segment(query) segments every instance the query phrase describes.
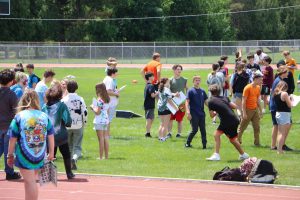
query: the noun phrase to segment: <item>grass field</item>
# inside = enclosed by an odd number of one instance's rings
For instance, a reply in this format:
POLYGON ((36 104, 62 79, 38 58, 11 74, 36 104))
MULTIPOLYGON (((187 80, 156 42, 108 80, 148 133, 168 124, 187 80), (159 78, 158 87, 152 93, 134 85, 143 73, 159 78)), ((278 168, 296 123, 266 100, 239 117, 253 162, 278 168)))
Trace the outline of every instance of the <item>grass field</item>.
MULTIPOLYGON (((92 128, 93 114, 90 112, 87 126, 84 133, 83 150, 83 158, 78 161, 78 172, 123 175, 153 176, 158 177, 190 178, 195 179, 206 179, 211 180, 214 173, 219 170, 227 166, 234 168, 239 166, 241 162, 238 159, 238 153, 233 148, 225 136, 222 137, 221 154, 221 161, 217 162, 209 162, 204 159, 213 153, 214 142, 213 137, 213 133, 217 126, 212 124, 208 114, 206 118, 208 144, 208 148, 203 151, 199 135, 198 133, 192 143, 194 148, 188 149, 184 148, 185 139, 190 129, 189 122, 185 119, 183 129, 183 138, 178 139, 174 137, 163 143, 159 142, 156 137, 149 139, 144 137, 145 130, 144 127, 145 122, 144 118, 126 119, 115 118, 112 124, 110 146, 110 158, 107 160, 95 160, 98 156, 98 144, 96 135, 92 128)), ((277 155, 276 151, 270 151, 271 129, 272 127, 270 114, 265 114, 261 122, 261 147, 255 147, 253 144, 253 133, 251 125, 244 133, 243 148, 252 156, 272 161, 279 173, 279 178, 276 182, 277 184, 300 185, 300 172, 297 170, 299 165, 300 147, 299 133, 300 123, 300 111, 299 106, 293 109, 293 119, 294 123, 287 141, 288 145, 297 150, 292 152, 288 152, 283 155, 277 155)), ((119 87, 126 84, 127 86, 121 93, 118 109, 123 110, 130 110, 143 115, 143 95, 144 83, 139 74, 139 69, 119 69, 118 82, 119 87), (138 80, 137 85, 130 82, 134 79, 138 80)), ((84 97, 87 105, 91 104, 93 96, 95 96, 94 85, 104 79, 104 68, 94 69, 87 68, 75 69, 60 68, 55 70, 57 79, 61 79, 65 76, 71 74, 75 76, 79 84, 79 88, 78 93, 84 97)), ((188 85, 191 86, 191 79, 193 75, 198 74, 205 80, 207 76, 208 70, 185 70, 182 75, 189 79, 188 85)), ((152 135, 157 137, 159 122, 159 118, 155 118, 155 122, 152 128, 152 135)), ((64 171, 63 162, 59 152, 57 162, 59 171, 64 171)), ((171 77, 173 72, 169 70, 163 70, 163 77, 171 77)), ((38 68, 35 72, 41 77, 43 69, 38 68)), ((3 156, 0 161, 0 168, 3 169, 3 156)), ((201 85, 206 89, 205 81, 201 85)), ((176 133, 175 125, 172 133, 176 133)))

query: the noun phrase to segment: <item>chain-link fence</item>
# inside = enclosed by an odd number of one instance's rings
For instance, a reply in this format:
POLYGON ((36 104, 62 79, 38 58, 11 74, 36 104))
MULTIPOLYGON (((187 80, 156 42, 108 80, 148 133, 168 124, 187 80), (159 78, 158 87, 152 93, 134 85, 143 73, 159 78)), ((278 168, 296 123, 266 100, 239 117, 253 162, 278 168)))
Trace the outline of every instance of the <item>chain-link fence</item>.
POLYGON ((91 42, 87 43, 57 42, 53 43, 37 42, 0 42, 0 62, 5 63, 14 63, 18 62, 33 63, 104 63, 108 57, 116 57, 119 63, 124 63, 137 64, 146 63, 151 57, 154 52, 160 52, 162 63, 200 64, 204 64, 216 62, 221 55, 228 55, 230 64, 234 62, 235 52, 240 48, 244 56, 250 53, 255 53, 256 49, 261 49, 266 53, 274 60, 283 59, 281 54, 283 50, 289 50, 295 59, 300 58, 300 40, 283 40, 279 41, 263 40, 251 41, 198 41, 176 42, 127 42, 105 43, 91 42))

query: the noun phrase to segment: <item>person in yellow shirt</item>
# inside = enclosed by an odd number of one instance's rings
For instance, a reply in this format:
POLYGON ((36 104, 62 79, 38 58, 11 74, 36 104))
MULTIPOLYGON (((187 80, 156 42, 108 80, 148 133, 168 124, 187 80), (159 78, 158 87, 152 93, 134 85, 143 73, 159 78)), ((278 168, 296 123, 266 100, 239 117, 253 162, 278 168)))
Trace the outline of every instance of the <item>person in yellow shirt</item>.
POLYGON ((295 70, 297 69, 297 64, 295 59, 291 57, 291 56, 289 51, 283 51, 283 55, 285 58, 285 62, 288 67, 289 71, 291 71, 294 77, 295 70))

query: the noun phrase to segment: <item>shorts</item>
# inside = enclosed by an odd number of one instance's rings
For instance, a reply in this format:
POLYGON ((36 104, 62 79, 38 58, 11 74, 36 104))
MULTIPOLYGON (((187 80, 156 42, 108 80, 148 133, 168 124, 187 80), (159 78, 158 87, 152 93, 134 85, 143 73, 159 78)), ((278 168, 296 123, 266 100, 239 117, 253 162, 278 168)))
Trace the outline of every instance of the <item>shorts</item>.
POLYGON ((271 116, 273 125, 278 125, 276 117, 276 111, 271 111, 271 116))
POLYGON ((183 112, 180 110, 179 110, 174 114, 176 115, 171 114, 170 120, 177 120, 175 121, 179 122, 183 121, 184 115, 185 117, 185 112, 183 112))
POLYGON ((95 131, 99 130, 104 131, 108 130, 108 124, 94 124, 94 130, 97 130, 95 131))
POLYGON ((270 88, 266 85, 262 85, 261 94, 262 95, 270 95, 270 88))
POLYGON ((154 109, 147 109, 149 110, 145 110, 145 118, 148 119, 154 119, 155 115, 154 117, 154 109))
POLYGON ((171 114, 171 111, 167 110, 163 110, 165 111, 158 111, 158 115, 167 115, 171 114))
POLYGON ((242 99, 243 93, 234 93, 234 98, 238 98, 242 99))
POLYGON ((111 123, 113 118, 116 116, 116 106, 112 106, 114 107, 109 107, 108 114, 109 122, 111 123))
POLYGON ((276 118, 278 125, 282 125, 291 124, 291 112, 276 112, 276 118))
POLYGON ((225 125, 227 126, 221 125, 216 129, 219 131, 225 133, 225 134, 229 139, 233 139, 237 137, 238 135, 238 130, 237 132, 239 124, 239 123, 235 123, 237 124, 225 125))

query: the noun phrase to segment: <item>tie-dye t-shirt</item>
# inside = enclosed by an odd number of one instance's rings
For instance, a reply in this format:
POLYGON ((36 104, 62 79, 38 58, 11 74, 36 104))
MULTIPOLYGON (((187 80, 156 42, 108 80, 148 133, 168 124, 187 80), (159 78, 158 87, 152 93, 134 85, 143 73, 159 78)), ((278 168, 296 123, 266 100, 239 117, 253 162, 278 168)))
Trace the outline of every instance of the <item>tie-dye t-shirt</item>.
POLYGON ((54 134, 54 130, 52 125, 47 115, 39 110, 25 110, 18 113, 12 121, 7 134, 11 137, 17 138, 17 141, 15 149, 16 158, 15 161, 15 165, 20 168, 29 169, 37 169, 41 168, 44 164, 44 160, 46 152, 47 143, 46 142, 47 136, 54 134))
POLYGON ((97 105, 100 109, 100 113, 99 115, 95 115, 95 117, 93 123, 96 124, 106 125, 109 124, 109 119, 108 114, 109 104, 107 103, 103 103, 105 102, 101 99, 98 99, 97 101, 97 105))

